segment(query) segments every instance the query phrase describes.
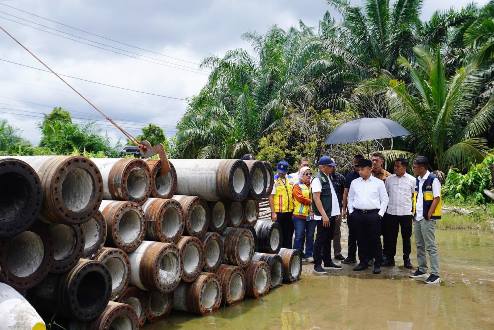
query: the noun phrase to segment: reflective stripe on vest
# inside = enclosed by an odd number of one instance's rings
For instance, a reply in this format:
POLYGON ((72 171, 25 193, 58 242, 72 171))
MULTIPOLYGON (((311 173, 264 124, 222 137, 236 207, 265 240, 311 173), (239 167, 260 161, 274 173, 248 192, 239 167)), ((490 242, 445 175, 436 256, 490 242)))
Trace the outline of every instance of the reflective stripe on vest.
POLYGON ((273 201, 274 203, 274 209, 276 213, 280 213, 291 212, 293 211, 293 207, 292 186, 290 182, 288 176, 285 180, 285 184, 282 179, 275 178, 275 192, 273 201))
MULTIPOLYGON (((423 204, 423 217, 427 218, 428 213, 434 199, 432 185, 435 178, 436 180, 436 176, 430 173, 428 177, 424 182, 422 186, 423 204)), ((415 191, 413 195, 413 214, 416 215, 416 211, 418 192, 419 192, 420 182, 417 177, 415 191)), ((432 215, 432 219, 440 219, 442 214, 442 199, 440 199, 432 215)))
MULTIPOLYGON (((294 198, 293 200, 294 204, 293 216, 305 217, 309 215, 310 205, 306 205, 301 203, 297 200, 294 198)), ((302 194, 303 197, 309 199, 310 197, 310 190, 305 184, 301 183, 297 183, 296 185, 300 187, 302 194)))

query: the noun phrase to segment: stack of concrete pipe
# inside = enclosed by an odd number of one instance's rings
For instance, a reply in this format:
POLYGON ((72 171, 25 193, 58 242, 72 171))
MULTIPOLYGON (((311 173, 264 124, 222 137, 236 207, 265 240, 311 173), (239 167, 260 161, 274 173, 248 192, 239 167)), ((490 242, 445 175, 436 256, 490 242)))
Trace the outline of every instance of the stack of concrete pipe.
POLYGON ((278 226, 259 221, 259 200, 266 197, 272 189, 272 171, 267 163, 256 161, 224 160, 171 160, 169 173, 162 175, 160 161, 130 158, 114 159, 90 159, 79 156, 43 156, 21 157, 0 157, 0 282, 27 297, 26 322, 55 319, 67 328, 94 329, 122 328, 137 329, 147 322, 155 322, 167 317, 173 309, 202 315, 216 311, 220 306, 238 303, 246 297, 258 298, 275 287, 298 279, 296 263, 300 260, 294 251, 285 251, 278 257, 279 231, 278 226))

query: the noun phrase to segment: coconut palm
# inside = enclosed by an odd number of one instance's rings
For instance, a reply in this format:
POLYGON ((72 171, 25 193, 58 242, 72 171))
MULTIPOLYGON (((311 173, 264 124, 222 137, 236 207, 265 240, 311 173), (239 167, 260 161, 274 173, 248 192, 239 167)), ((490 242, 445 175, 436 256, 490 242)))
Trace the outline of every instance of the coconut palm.
POLYGON ((396 80, 386 75, 365 83, 359 88, 366 89, 387 89, 388 102, 391 110, 391 117, 397 120, 412 133, 410 142, 416 152, 429 156, 439 168, 445 169, 450 165, 463 167, 473 161, 481 161, 485 155, 486 147, 486 141, 480 137, 494 122, 494 96, 478 109, 475 108, 475 99, 478 94, 478 88, 482 81, 476 74, 476 67, 475 63, 459 68, 453 76, 447 79, 445 72, 445 66, 439 49, 431 52, 421 47, 414 47, 416 66, 411 63, 406 59, 400 56, 399 63, 409 72, 412 82, 409 87, 402 81, 396 80))

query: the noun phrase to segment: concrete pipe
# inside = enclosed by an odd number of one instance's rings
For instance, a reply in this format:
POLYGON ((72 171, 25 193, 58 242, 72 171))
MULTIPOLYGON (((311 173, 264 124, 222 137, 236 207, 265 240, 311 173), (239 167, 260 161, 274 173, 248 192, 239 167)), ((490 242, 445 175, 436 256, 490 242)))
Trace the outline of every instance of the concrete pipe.
POLYGON ((270 268, 271 282, 271 289, 282 285, 283 281, 283 272, 282 257, 277 254, 258 253, 256 252, 253 257, 253 261, 263 261, 267 263, 270 268))
POLYGON ((229 226, 234 227, 239 227, 245 221, 243 206, 241 202, 231 202, 226 204, 226 215, 229 226))
POLYGON ((40 284, 28 292, 28 299, 42 316, 51 319, 55 313, 60 317, 85 322, 93 320, 101 314, 109 302, 112 287, 111 276, 108 270, 101 262, 87 259, 81 259, 78 263, 70 272, 60 275, 51 274, 40 284))
POLYGON ((0 282, 0 317, 1 323, 0 328, 4 330, 15 330, 24 329, 43 330, 47 328, 41 316, 37 312, 21 294, 11 287, 6 284, 0 282))
POLYGON ((203 245, 204 249, 204 261, 205 259, 203 270, 206 272, 210 272, 214 273, 218 269, 221 264, 223 260, 224 250, 223 242, 221 237, 218 233, 214 232, 208 232, 202 240, 203 245))
POLYGON ((263 295, 267 294, 269 292, 271 285, 271 274, 269 265, 263 261, 252 261, 245 270, 246 284, 246 296, 257 299, 263 295))
POLYGON ((225 205, 221 200, 216 202, 209 202, 210 212, 211 217, 209 225, 209 230, 215 232, 221 233, 227 227, 228 223, 226 213, 226 209, 225 205))
POLYGON ((274 222, 270 220, 264 220, 262 221, 257 221, 254 228, 255 228, 257 239, 257 249, 259 252, 272 253, 278 253, 281 247, 282 238, 280 226, 278 222, 274 222))
POLYGON ((141 204, 150 196, 151 190, 151 175, 148 166, 144 160, 133 158, 93 158, 92 160, 100 170, 103 178, 103 183, 104 193, 103 198, 109 200, 115 200, 132 201, 141 204))
POLYGON ((201 272, 204 265, 204 251, 202 242, 198 238, 191 236, 183 236, 177 244, 180 254, 180 258, 182 261, 183 266, 182 281, 189 283, 194 281, 198 277, 201 272))
POLYGON ((242 160, 219 159, 175 159, 170 161, 175 167, 177 175, 177 193, 184 195, 196 195, 208 201, 216 201, 224 199, 239 201, 244 200, 247 196, 250 186, 250 181, 249 172, 246 164, 242 160))
POLYGON ((175 195, 177 188, 177 175, 174 166, 170 162, 170 171, 165 175, 161 175, 161 162, 158 160, 146 160, 147 164, 149 168, 151 176, 151 196, 156 198, 160 198, 169 199, 175 195))
POLYGON ((144 241, 134 252, 129 254, 131 274, 130 283, 135 286, 143 290, 150 291, 157 290, 160 292, 171 292, 179 285, 182 272, 181 260, 179 251, 175 245, 171 243, 165 243, 150 241, 144 241))
POLYGON ((243 271, 240 267, 236 266, 227 265, 221 264, 216 273, 218 278, 222 289, 222 296, 223 304, 227 305, 231 305, 239 302, 244 300, 245 295, 246 285, 245 276, 243 271))
POLYGON ((234 228, 229 227, 225 231, 223 235, 224 249, 224 259, 225 263, 233 265, 237 265, 243 267, 250 263, 254 252, 255 244, 254 239, 252 234, 249 230, 242 228, 234 228))
POLYGON ((62 222, 74 224, 84 222, 89 217, 96 212, 102 199, 103 193, 103 184, 102 177, 99 170, 93 162, 85 157, 77 156, 25 156, 16 158, 26 162, 34 169, 40 178, 43 195, 43 203, 41 213, 42 220, 57 222, 62 222))
POLYGON ((151 291, 148 295, 145 307, 145 314, 149 322, 152 323, 159 321, 167 317, 171 312, 173 304, 173 293, 163 293, 156 291, 151 291))
POLYGON ((90 330, 94 329, 103 330, 139 330, 139 321, 137 316, 134 310, 131 306, 127 304, 110 301, 102 313, 95 320, 91 322, 87 329, 90 330))
POLYGON ((145 226, 144 213, 139 205, 133 202, 117 201, 111 201, 105 200, 101 202, 100 210, 105 220, 107 228, 107 245, 119 248, 128 253, 135 251, 142 242, 146 233, 145 226))
POLYGON ((251 233, 254 240, 254 251, 256 251, 258 250, 257 245, 257 237, 256 232, 253 226, 248 225, 244 224, 239 227, 247 230, 251 233))
POLYGON ((51 238, 46 226, 37 220, 28 230, 24 231, 9 239, 0 240, 0 273, 3 281, 19 290, 31 288, 40 283, 48 274, 52 267, 53 261, 53 247, 51 238))
POLYGON ((182 208, 179 202, 173 199, 149 198, 143 206, 145 221, 146 219, 146 239, 156 241, 176 243, 182 235, 184 230, 184 218, 182 208))
POLYGON ((173 307, 175 310, 198 314, 199 315, 204 315, 218 310, 221 304, 222 298, 222 293, 221 286, 215 274, 209 273, 201 273, 197 279, 192 283, 181 283, 174 293, 173 302, 173 307))
POLYGON ((250 198, 258 200, 264 197, 266 193, 268 186, 268 174, 265 167, 264 163, 262 161, 252 160, 244 160, 249 170, 250 179, 251 185, 250 183, 249 196, 250 198))
POLYGON ((259 216, 259 205, 257 201, 253 200, 247 200, 242 203, 244 216, 244 223, 248 225, 253 227, 257 221, 259 216))
POLYGON ((179 202, 182 208, 184 219, 184 235, 188 235, 192 236, 201 237, 206 233, 209 225, 210 219, 210 214, 208 204, 203 200, 196 196, 175 195, 173 199, 179 202))
POLYGON ((112 284, 111 293, 110 299, 114 300, 122 294, 129 285, 130 277, 130 263, 129 258, 125 252, 117 248, 108 248, 104 247, 100 252, 95 258, 95 259, 103 264, 108 270, 110 272, 112 284))
POLYGON ((146 310, 148 302, 148 293, 134 286, 128 286, 123 292, 118 299, 118 303, 119 302, 130 305, 134 310, 138 318, 138 323, 140 328, 145 325, 146 319, 146 310))
POLYGON ((53 260, 50 272, 59 274, 67 272, 75 266, 83 254, 84 242, 84 238, 82 232, 81 225, 71 225, 58 223, 60 224, 52 224, 48 225, 48 229, 53 247, 53 260))
POLYGON ((82 231, 84 244, 83 253, 83 258, 91 258, 95 256, 103 247, 105 243, 107 236, 107 228, 106 223, 100 211, 99 210, 91 216, 87 221, 81 224, 82 231))
POLYGON ((22 232, 32 225, 39 215, 43 199, 40 179, 32 167, 23 161, 11 158, 0 159, 0 239, 12 237, 22 232))
POLYGON ((267 177, 267 186, 266 193, 265 197, 268 197, 271 193, 273 189, 274 183, 274 174, 270 163, 265 161, 262 163, 264 164, 267 177))
POLYGON ((302 256, 300 251, 295 249, 291 249, 281 248, 278 254, 282 257, 283 271, 283 279, 285 283, 289 283, 294 282, 299 280, 301 275, 302 269, 302 256))

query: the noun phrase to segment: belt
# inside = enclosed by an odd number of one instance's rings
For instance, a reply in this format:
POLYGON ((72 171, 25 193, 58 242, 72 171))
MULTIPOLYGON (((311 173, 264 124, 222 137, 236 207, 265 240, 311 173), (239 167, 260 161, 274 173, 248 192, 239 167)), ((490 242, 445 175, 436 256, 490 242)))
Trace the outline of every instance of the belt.
POLYGON ((360 209, 356 209, 354 210, 360 213, 365 214, 378 213, 379 211, 379 209, 372 209, 368 210, 360 209))

